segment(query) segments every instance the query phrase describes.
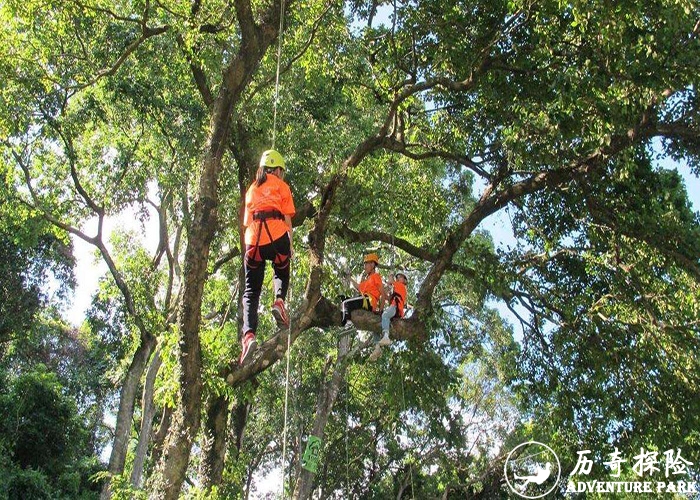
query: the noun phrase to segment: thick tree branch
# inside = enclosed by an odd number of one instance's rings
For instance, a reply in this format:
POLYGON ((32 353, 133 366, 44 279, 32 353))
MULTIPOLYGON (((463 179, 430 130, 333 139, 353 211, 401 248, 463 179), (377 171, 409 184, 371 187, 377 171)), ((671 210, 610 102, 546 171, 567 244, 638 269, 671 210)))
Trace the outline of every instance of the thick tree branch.
MULTIPOLYGON (((416 246, 404 239, 391 234, 379 231, 355 231, 344 225, 335 228, 334 233, 346 241, 357 243, 366 243, 378 241, 395 246, 412 256, 427 262, 435 262, 438 257, 438 253, 424 248, 416 246)), ((452 263, 448 266, 448 270, 456 272, 469 279, 473 279, 479 277, 476 271, 468 267, 452 263)))
POLYGON ((238 22, 242 40, 242 45, 245 46, 251 43, 256 38, 256 31, 257 27, 253 16, 251 4, 249 0, 234 0, 233 2, 238 22))
POLYGON ((430 313, 433 293, 441 278, 452 262, 454 256, 462 244, 482 221, 508 204, 547 187, 556 187, 585 175, 605 164, 606 160, 633 144, 653 135, 650 125, 651 107, 642 116, 636 126, 630 129, 624 134, 620 134, 611 138, 609 146, 600 149, 564 168, 541 172, 495 193, 493 183, 484 192, 481 198, 468 216, 450 232, 439 252, 438 257, 421 285, 418 295, 415 314, 430 313))
POLYGON ((384 142, 384 148, 397 152, 413 160, 420 161, 432 158, 438 158, 452 162, 463 166, 471 170, 482 178, 489 180, 491 179, 491 175, 470 159, 462 155, 459 155, 446 151, 431 149, 423 145, 408 144, 402 141, 398 141, 388 137, 384 142), (424 150, 421 152, 414 152, 409 149, 413 146, 419 146, 424 150))
POLYGON ((700 129, 691 127, 683 123, 661 123, 656 128, 655 136, 658 136, 670 139, 682 139, 696 141, 700 141, 700 129))
POLYGON ((214 98, 212 94, 205 74, 201 66, 196 63, 186 45, 183 36, 178 33, 177 42, 181 51, 188 63, 197 88, 198 89, 203 101, 207 108, 211 108, 214 98))
POLYGON ((201 308, 205 282, 208 275, 207 267, 212 241, 218 229, 219 183, 223 156, 229 144, 232 115, 261 60, 271 43, 278 35, 278 27, 274 20, 279 21, 278 2, 274 2, 263 15, 262 26, 256 26, 249 0, 233 0, 241 31, 242 43, 239 50, 223 73, 223 81, 218 94, 211 107, 210 129, 200 172, 200 177, 192 220, 189 226, 178 321, 180 335, 179 350, 180 381, 178 410, 175 415, 173 431, 170 436, 161 460, 151 483, 151 497, 156 498, 174 499, 179 497, 182 484, 186 477, 192 445, 199 431, 201 420, 201 401, 203 389, 201 347, 199 335, 201 324, 201 308))

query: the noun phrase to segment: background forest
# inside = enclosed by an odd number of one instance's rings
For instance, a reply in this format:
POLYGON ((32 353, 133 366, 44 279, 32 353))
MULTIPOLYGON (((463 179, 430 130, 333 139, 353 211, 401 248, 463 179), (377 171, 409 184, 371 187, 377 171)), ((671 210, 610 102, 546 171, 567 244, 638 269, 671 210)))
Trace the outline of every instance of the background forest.
MULTIPOLYGON (((682 175, 664 165, 677 161, 689 178, 700 178, 700 4, 690 0, 603 1, 503 0, 334 1, 318 0, 6 0, 0 4, 0 291, 0 499, 129 498, 292 498, 506 498, 504 458, 517 444, 533 439, 555 448, 565 477, 586 448, 600 464, 612 450, 681 450, 696 478, 700 461, 700 215, 691 204, 682 175), (289 330, 277 331, 267 309, 273 300, 268 282, 263 293, 259 349, 251 361, 240 367, 241 200, 274 133, 296 204, 289 330), (375 364, 365 360, 372 348, 363 335, 341 335, 338 296, 349 292, 345 276, 359 273, 365 252, 379 252, 384 276, 399 268, 409 276, 410 316, 392 323, 393 344, 375 364), (96 268, 75 267, 74 244, 89 244, 105 270, 82 325, 72 325, 65 317, 77 279, 96 268), (300 465, 309 434, 322 438, 321 461, 315 475, 300 465), (513 225, 513 245, 497 245, 488 230, 497 216, 513 225)), ((364 332, 379 332, 379 317, 359 311, 352 320, 364 332)), ((589 477, 607 478, 608 471, 596 468, 589 477)))

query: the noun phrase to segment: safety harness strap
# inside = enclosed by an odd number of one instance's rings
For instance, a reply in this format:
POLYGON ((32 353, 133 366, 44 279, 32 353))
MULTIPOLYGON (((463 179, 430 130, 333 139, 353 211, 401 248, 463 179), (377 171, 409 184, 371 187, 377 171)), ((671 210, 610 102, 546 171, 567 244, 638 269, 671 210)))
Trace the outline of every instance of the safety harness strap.
POLYGON ((403 300, 403 299, 400 294, 396 292, 392 292, 391 298, 390 299, 390 303, 393 303, 396 307, 396 313, 394 317, 400 318, 402 316, 400 313, 399 305, 403 300))
POLYGON ((253 220, 265 222, 266 220, 273 219, 277 219, 284 220, 284 215, 278 210, 273 209, 267 210, 257 211, 253 213, 253 220))
POLYGON ((280 253, 274 243, 274 240, 267 224, 267 220, 274 219, 279 219, 284 220, 284 215, 278 210, 272 209, 270 210, 253 212, 253 220, 258 222, 259 226, 255 244, 246 252, 246 256, 249 261, 249 265, 253 262, 257 263, 250 267, 257 267, 257 264, 263 260, 259 250, 259 246, 263 226, 275 251, 275 257, 274 261, 280 269, 289 265, 289 256, 280 253))

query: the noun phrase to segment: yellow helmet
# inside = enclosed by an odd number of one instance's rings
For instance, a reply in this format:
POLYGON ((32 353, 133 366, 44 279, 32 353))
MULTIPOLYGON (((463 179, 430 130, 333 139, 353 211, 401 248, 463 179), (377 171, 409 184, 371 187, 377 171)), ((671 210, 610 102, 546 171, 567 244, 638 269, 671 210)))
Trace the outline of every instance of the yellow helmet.
POLYGON ((379 263, 379 258, 377 254, 375 253, 368 253, 364 258, 364 262, 373 262, 378 265, 379 263))
POLYGON ((267 150, 262 153, 260 161, 259 166, 269 168, 280 168, 285 169, 285 163, 284 159, 280 153, 275 150, 267 150))

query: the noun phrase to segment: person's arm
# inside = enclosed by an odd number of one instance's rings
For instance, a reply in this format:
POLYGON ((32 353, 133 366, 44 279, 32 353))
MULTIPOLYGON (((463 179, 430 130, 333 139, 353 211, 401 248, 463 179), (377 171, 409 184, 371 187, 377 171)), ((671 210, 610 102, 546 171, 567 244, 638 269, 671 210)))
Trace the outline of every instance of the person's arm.
POLYGON ((295 215, 296 211, 292 197, 291 190, 287 184, 282 180, 281 195, 282 200, 279 209, 284 215, 284 221, 288 228, 288 232, 291 240, 293 231, 292 218, 295 215))
POLYGON ((389 286, 386 288, 384 296, 385 298, 388 303, 389 299, 390 290, 392 290, 395 281, 393 273, 388 275, 387 281, 389 286))
POLYGON ((386 291, 382 280, 380 278, 380 297, 378 306, 380 311, 383 311, 386 298, 386 291))
POLYGON ((251 224, 252 220, 252 214, 250 209, 250 205, 252 196, 252 192, 253 186, 252 186, 247 190, 245 198, 245 203, 243 209, 243 226, 246 228, 251 224))
POLYGON ((287 231, 289 236, 290 244, 290 256, 291 258, 294 254, 293 247, 293 232, 292 217, 288 215, 285 215, 284 218, 285 224, 287 225, 288 229, 287 231))

